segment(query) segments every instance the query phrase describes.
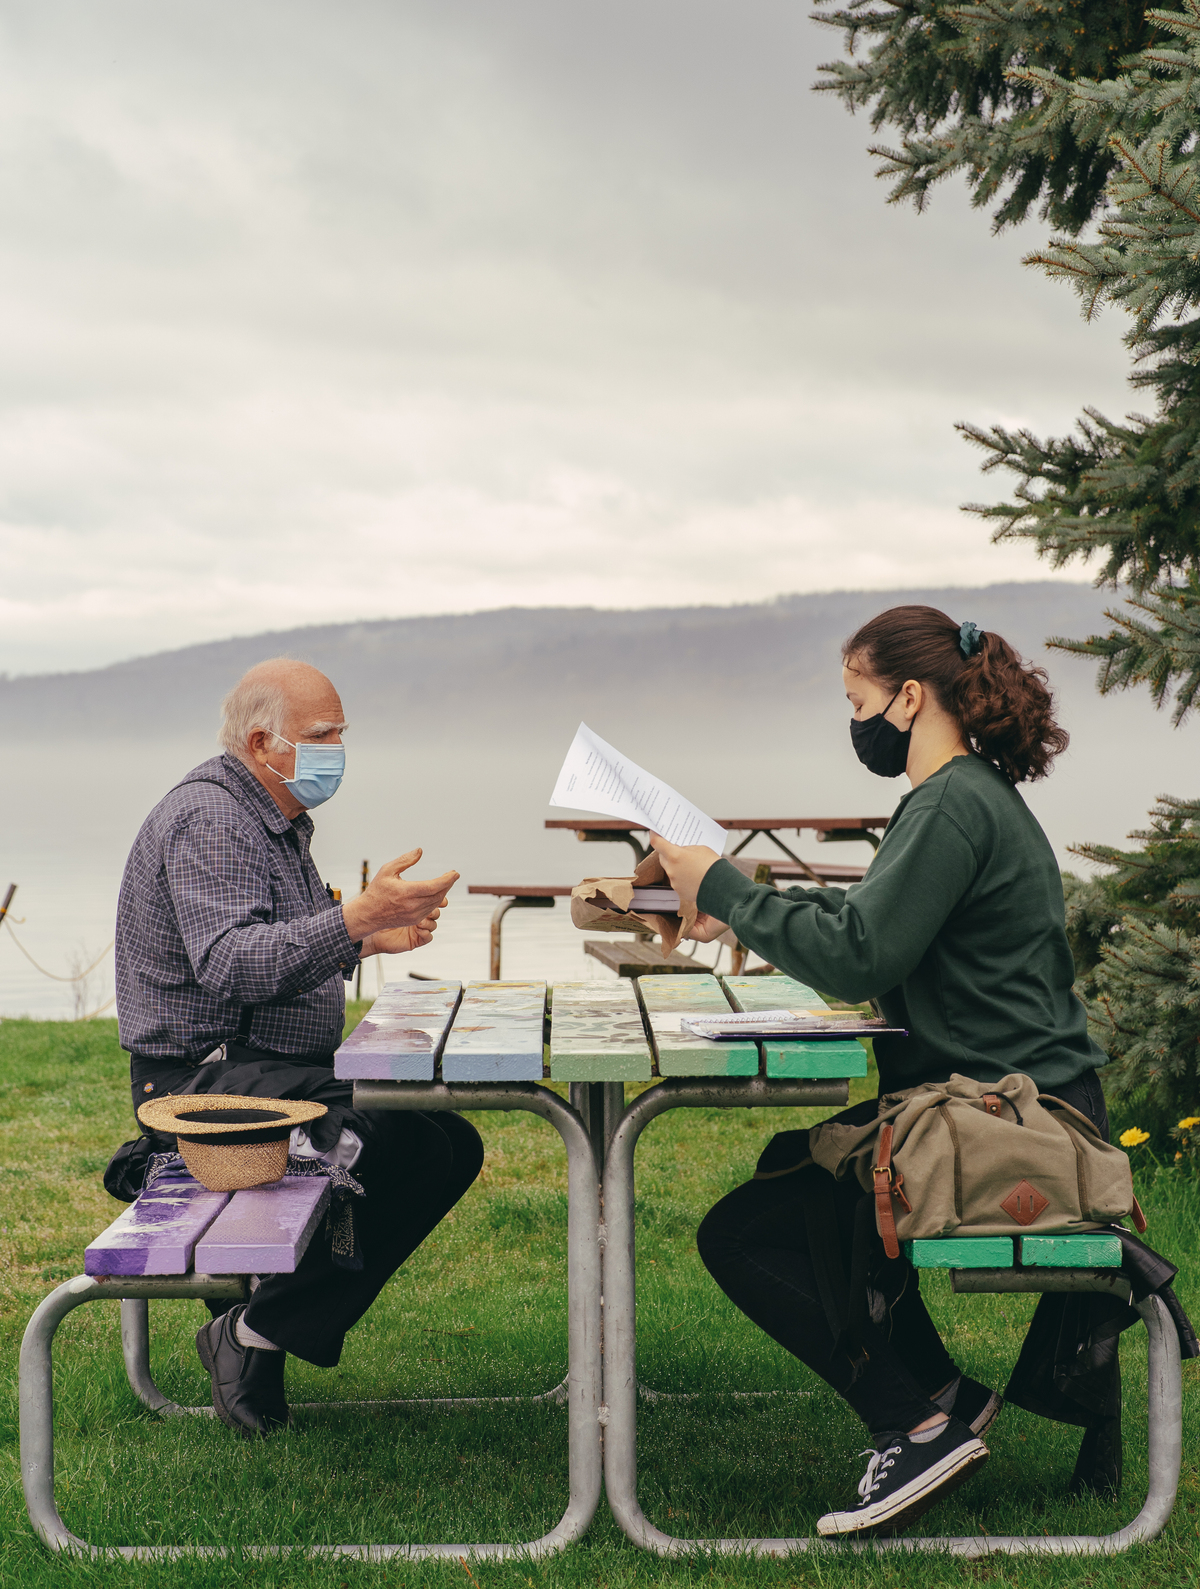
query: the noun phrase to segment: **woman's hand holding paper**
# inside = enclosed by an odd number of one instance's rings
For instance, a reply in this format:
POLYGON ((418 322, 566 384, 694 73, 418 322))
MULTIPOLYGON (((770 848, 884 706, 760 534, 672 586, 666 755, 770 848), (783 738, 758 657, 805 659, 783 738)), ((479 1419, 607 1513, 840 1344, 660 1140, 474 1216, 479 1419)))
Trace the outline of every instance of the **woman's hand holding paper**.
MULTIPOLYGON (((704 845, 683 846, 675 845, 653 832, 650 836, 651 845, 657 853, 673 888, 678 894, 681 902, 695 903, 700 886, 706 873, 720 858, 714 850, 704 845)), ((701 943, 711 942, 727 931, 727 925, 703 913, 698 913, 694 925, 682 936, 701 943)))

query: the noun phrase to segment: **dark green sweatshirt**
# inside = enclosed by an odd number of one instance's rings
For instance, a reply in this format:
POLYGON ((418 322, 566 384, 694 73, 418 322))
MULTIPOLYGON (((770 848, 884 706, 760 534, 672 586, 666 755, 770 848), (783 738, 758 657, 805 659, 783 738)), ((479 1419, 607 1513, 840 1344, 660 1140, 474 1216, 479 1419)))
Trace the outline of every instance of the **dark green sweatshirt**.
POLYGON ((883 1036, 874 1041, 882 1092, 945 1079, 955 1072, 986 1082, 1022 1070, 1044 1087, 1059 1086, 1107 1060, 1088 1033, 1084 1006, 1072 991, 1074 964, 1065 933, 1063 883, 1048 840, 1016 789, 989 764, 972 754, 955 758, 901 799, 863 882, 846 887, 776 889, 751 882, 725 860, 712 865, 699 888, 699 909, 731 925, 741 942, 786 973, 850 1003, 875 998, 888 1023, 908 1029, 909 1037, 883 1036))

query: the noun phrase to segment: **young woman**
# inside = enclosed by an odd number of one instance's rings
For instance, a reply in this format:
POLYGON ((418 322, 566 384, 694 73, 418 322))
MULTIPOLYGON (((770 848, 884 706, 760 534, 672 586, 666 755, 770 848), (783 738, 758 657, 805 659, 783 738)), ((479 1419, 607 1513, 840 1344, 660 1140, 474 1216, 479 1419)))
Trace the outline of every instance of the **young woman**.
MULTIPOLYGON (((1107 1117, 1096 1070, 1107 1058, 1088 1035, 1084 1005, 1073 995, 1074 965, 1065 933, 1062 884, 1051 846, 1015 786, 1045 776, 1069 737, 1056 723, 1044 671, 1026 665, 1003 639, 923 605, 889 609, 863 626, 843 647, 843 680, 853 711, 850 740, 862 763, 884 778, 906 774, 909 783, 863 881, 848 888, 775 889, 753 883, 711 850, 653 840, 675 889, 700 910, 692 937, 709 942, 731 926, 739 940, 781 970, 847 1002, 872 999, 889 1024, 907 1029, 908 1038, 880 1036, 875 1043, 881 1094, 961 1075, 988 1082, 1019 1070, 1091 1118, 1107 1138, 1107 1117)), ((875 1441, 856 1507, 820 1518, 821 1535, 884 1534, 911 1522, 988 1459, 981 1437, 1000 1412, 1001 1400, 990 1388, 959 1374, 920 1299, 917 1274, 903 1258, 888 1263, 879 1246, 870 1275, 871 1351, 832 1333, 806 1217, 803 1181, 822 1170, 801 1167, 803 1133, 786 1133, 764 1154, 755 1177, 712 1208, 698 1232, 700 1254, 712 1276, 742 1311, 828 1382, 862 1417, 875 1441)), ((835 1183, 837 1242, 848 1270, 859 1187, 852 1180, 835 1183)), ((854 1120, 875 1118, 875 1100, 850 1112, 854 1120)))

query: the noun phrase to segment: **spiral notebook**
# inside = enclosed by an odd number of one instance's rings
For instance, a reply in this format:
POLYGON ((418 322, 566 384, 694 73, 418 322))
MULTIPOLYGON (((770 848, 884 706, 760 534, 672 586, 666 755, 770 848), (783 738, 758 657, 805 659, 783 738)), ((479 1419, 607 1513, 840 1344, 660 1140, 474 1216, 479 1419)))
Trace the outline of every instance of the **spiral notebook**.
POLYGON ((881 1018, 861 1016, 858 1012, 779 1010, 723 1014, 708 1016, 680 1016, 680 1028, 682 1032, 716 1041, 722 1040, 773 1037, 814 1039, 821 1038, 870 1037, 888 1034, 907 1035, 907 1029, 888 1026, 881 1018))

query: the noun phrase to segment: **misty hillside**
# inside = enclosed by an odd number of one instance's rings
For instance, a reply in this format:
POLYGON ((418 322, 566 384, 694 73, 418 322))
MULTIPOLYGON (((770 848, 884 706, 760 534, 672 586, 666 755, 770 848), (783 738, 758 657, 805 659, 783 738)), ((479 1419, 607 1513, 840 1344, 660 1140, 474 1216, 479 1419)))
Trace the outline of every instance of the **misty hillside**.
MULTIPOLYGON (((927 602, 1000 631, 1026 654, 1039 653, 1048 634, 1082 635, 1100 627, 1106 597, 1086 585, 1046 581, 968 589, 856 592, 786 597, 759 605, 609 611, 594 609, 512 609, 459 616, 422 617, 309 627, 217 642, 144 657, 92 671, 0 680, 0 723, 7 734, 144 735, 153 722, 187 731, 213 725, 220 697, 248 666, 281 651, 313 662, 333 677, 356 726, 386 725, 438 738, 469 722, 488 729, 532 723, 548 714, 619 721, 667 703, 685 713, 797 711, 797 691, 828 695, 837 680, 840 642, 867 616, 902 601, 927 602)), ((1088 665, 1058 658, 1054 670, 1090 685, 1088 665)))
MULTIPOLYGON (((1092 663, 1043 649, 1047 635, 1083 636, 1102 627, 1106 596, 1085 585, 1049 581, 975 588, 793 596, 757 605, 612 611, 592 609, 521 609, 304 628, 195 646, 87 672, 17 678, 0 683, 0 730, 8 743, 37 748, 27 775, 8 789, 0 850, 13 852, 12 877, 90 875, 111 890, 140 821, 171 784, 214 750, 220 698, 248 665, 281 651, 309 659, 334 678, 351 722, 347 777, 339 795, 317 814, 316 851, 339 886, 352 883, 363 855, 381 860, 421 843, 428 864, 458 867, 469 881, 575 882, 584 874, 626 869, 627 850, 608 845, 581 846, 543 828, 554 776, 580 719, 715 816, 889 814, 907 785, 871 776, 852 756, 840 675, 840 644, 866 617, 900 601, 927 601, 999 632, 1049 669, 1073 743, 1051 778, 1026 793, 1066 865, 1068 846, 1082 839, 1120 842, 1162 790, 1191 795, 1200 788, 1191 729, 1175 730, 1140 691, 1099 698, 1092 663)), ((854 843, 838 858, 862 863, 870 852, 854 843)))

